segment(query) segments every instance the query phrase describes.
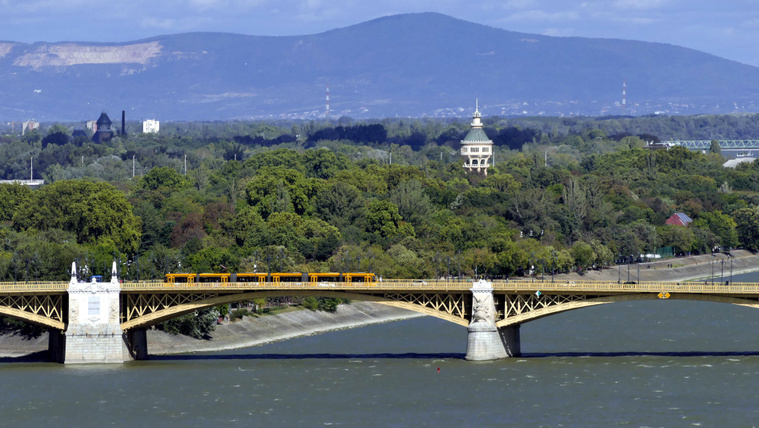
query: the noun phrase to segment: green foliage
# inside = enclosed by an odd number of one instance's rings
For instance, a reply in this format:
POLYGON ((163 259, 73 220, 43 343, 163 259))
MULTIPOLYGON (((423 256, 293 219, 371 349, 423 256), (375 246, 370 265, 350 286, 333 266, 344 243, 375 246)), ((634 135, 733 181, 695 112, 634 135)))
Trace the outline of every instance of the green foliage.
POLYGON ((305 308, 314 311, 322 311, 335 313, 339 304, 346 302, 342 299, 336 298, 327 298, 308 296, 301 301, 301 305, 305 308))
POLYGON ((112 242, 120 252, 133 252, 138 249, 140 237, 140 225, 124 195, 111 185, 104 183, 95 183, 77 180, 55 182, 38 190, 19 207, 13 217, 14 227, 17 231, 59 229, 72 232, 80 244, 96 244, 107 240, 112 242))
POLYGON ((150 190, 158 190, 175 191, 187 186, 188 183, 185 177, 181 175, 175 170, 169 167, 152 168, 146 175, 142 177, 141 181, 144 188, 150 190))
POLYGON ((220 315, 216 308, 207 308, 192 313, 186 314, 164 322, 157 325, 159 329, 171 334, 180 334, 192 337, 196 339, 206 339, 214 331, 220 315))
POLYGON ((231 320, 239 320, 243 318, 244 316, 248 316, 250 315, 249 311, 245 308, 239 308, 232 311, 229 315, 231 320))
POLYGON ((643 142, 669 138, 745 138, 758 127, 747 118, 703 117, 684 118, 487 118, 487 127, 498 163, 485 177, 463 172, 456 148, 468 128, 468 121, 387 119, 375 124, 342 119, 338 127, 327 122, 269 123, 254 122, 166 124, 165 133, 117 138, 106 144, 67 141, 68 126, 54 125, 45 136, 33 131, 22 137, 1 137, 0 156, 6 178, 26 177, 30 155, 49 184, 36 190, 0 184, 0 280, 65 279, 72 259, 84 259, 99 271, 115 257, 134 261, 126 271, 147 280, 171 271, 306 270, 371 270, 382 276, 413 278, 447 274, 508 276, 611 265, 616 258, 651 252, 664 245, 676 246, 678 252, 706 252, 717 246, 759 249, 759 162, 728 169, 716 152, 705 155, 678 147, 657 151, 641 149, 643 142), (662 225, 673 212, 685 212, 695 220, 691 227, 675 229, 662 225), (132 158, 137 176, 132 180, 132 158), (187 158, 187 176, 181 172, 187 158))
POLYGON ((12 221, 13 215, 18 208, 26 203, 32 198, 32 192, 28 187, 20 184, 0 184, 0 222, 12 221))
POLYGON ((301 303, 304 308, 314 311, 318 310, 319 304, 317 297, 309 296, 305 298, 304 298, 301 303))

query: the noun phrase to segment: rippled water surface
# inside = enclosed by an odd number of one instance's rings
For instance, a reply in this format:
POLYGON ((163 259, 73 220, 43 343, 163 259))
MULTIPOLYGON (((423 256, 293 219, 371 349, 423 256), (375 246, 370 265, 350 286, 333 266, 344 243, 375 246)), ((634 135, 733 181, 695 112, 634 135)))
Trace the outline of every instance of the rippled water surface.
MULTIPOLYGON (((759 310, 723 304, 671 300, 619 303, 565 313, 525 324, 521 329, 524 357, 477 364, 464 361, 466 329, 440 320, 424 318, 336 332, 247 349, 217 353, 171 356, 113 366, 68 366, 44 363, 1 363, 0 426, 29 426, 53 423, 62 426, 342 426, 575 426, 754 426, 759 419, 759 310)), ((757 280, 757 276, 744 277, 738 280, 757 280)))

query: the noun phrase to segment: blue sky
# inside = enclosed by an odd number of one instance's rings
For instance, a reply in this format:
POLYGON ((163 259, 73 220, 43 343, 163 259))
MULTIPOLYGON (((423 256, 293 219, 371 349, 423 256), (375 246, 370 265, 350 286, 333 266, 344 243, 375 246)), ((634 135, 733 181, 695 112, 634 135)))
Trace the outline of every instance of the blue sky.
POLYGON ((255 35, 290 35, 311 34, 351 25, 383 16, 403 13, 433 11, 465 20, 508 30, 547 35, 614 38, 667 43, 691 48, 759 67, 759 0, 599 0, 577 1, 553 0, 488 0, 474 1, 452 0, 210 0, 0 0, 0 40, 23 42, 91 41, 124 42, 165 34, 199 31, 216 31, 255 35))

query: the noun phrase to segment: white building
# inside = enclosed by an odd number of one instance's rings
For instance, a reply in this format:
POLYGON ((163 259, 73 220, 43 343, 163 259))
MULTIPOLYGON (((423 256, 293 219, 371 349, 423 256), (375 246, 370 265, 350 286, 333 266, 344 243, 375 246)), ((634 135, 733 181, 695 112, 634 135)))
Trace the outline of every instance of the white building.
POLYGON ((159 131, 159 121, 155 120, 150 120, 150 119, 142 122, 143 128, 143 133, 158 133, 159 131))
POLYGON ((26 121, 28 122, 23 122, 22 133, 23 136, 26 132, 31 132, 35 130, 39 129, 39 123, 35 121, 31 120, 26 121))
POLYGON ((464 169, 468 172, 482 173, 487 176, 487 170, 492 153, 493 142, 488 137, 482 127, 481 116, 477 104, 470 130, 466 136, 461 142, 461 156, 464 161, 464 169))

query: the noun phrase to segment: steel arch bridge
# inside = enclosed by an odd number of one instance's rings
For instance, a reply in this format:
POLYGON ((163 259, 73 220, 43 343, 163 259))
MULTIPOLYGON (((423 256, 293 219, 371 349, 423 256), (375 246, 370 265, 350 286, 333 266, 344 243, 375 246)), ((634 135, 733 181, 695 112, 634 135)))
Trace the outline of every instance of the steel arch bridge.
MULTIPOLYGON (((119 317, 122 331, 145 328, 174 317, 208 307, 266 297, 305 296, 342 298, 361 301, 370 301, 405 309, 436 317, 463 326, 469 325, 472 317, 472 283, 463 281, 392 281, 346 284, 280 283, 212 283, 172 284, 160 282, 121 283, 119 317)), ((697 282, 643 282, 635 284, 623 284, 602 281, 562 282, 515 280, 517 281, 492 281, 496 327, 517 325, 562 312, 617 302, 660 299, 708 301, 759 308, 759 283, 712 284, 697 282)), ((68 322, 67 283, 41 282, 37 283, 12 283, 0 284, 0 314, 61 331, 66 330, 68 322)))
MULTIPOLYGON (((472 283, 441 281, 422 284, 418 281, 388 281, 381 283, 316 285, 308 283, 266 283, 166 284, 124 283, 122 290, 122 326, 124 330, 146 327, 168 319, 206 307, 264 297, 304 296, 332 297, 375 302, 422 313, 464 326, 469 325, 472 317, 472 283)), ((561 282, 516 280, 492 282, 497 327, 517 325, 558 313, 610 303, 640 300, 669 299, 719 302, 759 308, 759 283, 735 283, 731 285, 707 284, 695 282, 644 282, 636 284, 621 284, 614 282, 561 282)))

